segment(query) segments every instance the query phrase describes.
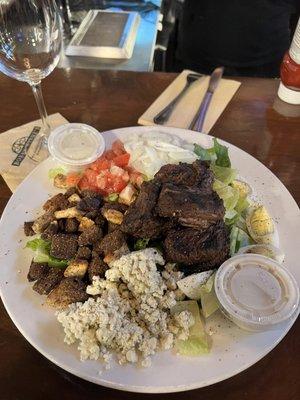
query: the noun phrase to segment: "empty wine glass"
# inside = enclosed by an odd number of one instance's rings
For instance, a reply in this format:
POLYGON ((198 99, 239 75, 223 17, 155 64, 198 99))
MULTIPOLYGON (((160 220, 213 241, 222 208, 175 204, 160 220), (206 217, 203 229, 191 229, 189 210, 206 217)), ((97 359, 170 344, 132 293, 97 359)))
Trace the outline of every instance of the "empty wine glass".
POLYGON ((56 5, 55 0, 0 0, 0 71, 9 76, 15 79, 26 82, 31 86, 39 111, 42 123, 42 128, 27 151, 28 156, 36 162, 40 162, 48 156, 47 145, 47 138, 50 132, 50 128, 41 90, 41 80, 50 74, 57 65, 61 48, 62 36, 61 21, 56 5))

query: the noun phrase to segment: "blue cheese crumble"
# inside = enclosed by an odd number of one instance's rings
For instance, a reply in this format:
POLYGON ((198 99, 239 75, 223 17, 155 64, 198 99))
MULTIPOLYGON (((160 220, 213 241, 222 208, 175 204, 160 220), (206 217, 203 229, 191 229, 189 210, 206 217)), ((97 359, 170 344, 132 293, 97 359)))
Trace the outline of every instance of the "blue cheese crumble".
POLYGON ((109 365, 114 354, 120 364, 133 363, 148 368, 151 364, 151 358, 157 351, 171 349, 174 345, 176 339, 187 339, 189 335, 189 329, 195 322, 190 312, 186 311, 171 316, 170 309, 176 304, 176 300, 182 300, 182 294, 175 283, 182 278, 182 274, 174 269, 174 264, 165 264, 164 259, 156 249, 150 248, 130 253, 110 263, 105 280, 95 276, 91 285, 87 287, 87 293, 93 296, 83 303, 76 303, 71 305, 65 310, 57 313, 58 321, 62 324, 65 334, 65 340, 67 344, 79 343, 78 348, 81 360, 92 359, 101 359, 109 365), (156 265, 165 266, 165 274, 160 274, 156 265))

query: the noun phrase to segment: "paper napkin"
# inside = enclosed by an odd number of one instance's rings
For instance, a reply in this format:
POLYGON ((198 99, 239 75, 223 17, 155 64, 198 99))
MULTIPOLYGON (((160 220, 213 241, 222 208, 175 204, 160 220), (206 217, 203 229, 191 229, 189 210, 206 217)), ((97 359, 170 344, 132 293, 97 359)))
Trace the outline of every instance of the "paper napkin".
MULTIPOLYGON (((187 128, 194 117, 200 105, 208 87, 209 80, 209 76, 203 76, 198 81, 193 83, 184 97, 180 101, 174 109, 169 119, 164 125, 167 126, 182 128, 187 128)), ((241 83, 234 80, 222 79, 214 94, 204 122, 203 132, 208 133, 224 110, 238 89, 241 83)), ((138 123, 142 125, 155 125, 153 118, 167 105, 176 97, 186 84, 186 76, 193 71, 188 70, 184 70, 166 89, 155 101, 138 120, 138 123)))
MULTIPOLYGON (((37 120, 9 130, 1 134, 0 135, 0 173, 13 193, 17 187, 24 179, 38 164, 27 157, 26 156, 26 149, 30 144, 31 140, 40 129, 41 125, 41 120, 37 120)), ((49 122, 52 129, 68 122, 61 114, 57 113, 49 116, 49 122)))

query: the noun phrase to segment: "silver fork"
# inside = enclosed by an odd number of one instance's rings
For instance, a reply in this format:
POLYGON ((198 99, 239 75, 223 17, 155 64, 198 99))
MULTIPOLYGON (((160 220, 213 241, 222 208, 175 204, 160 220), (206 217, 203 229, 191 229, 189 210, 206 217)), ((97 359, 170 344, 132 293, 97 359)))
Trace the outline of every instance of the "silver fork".
POLYGON ((162 110, 153 118, 154 123, 162 125, 168 120, 176 105, 185 94, 189 88, 191 84, 198 80, 199 78, 203 76, 202 74, 194 73, 189 73, 186 77, 186 83, 184 87, 180 93, 162 110))

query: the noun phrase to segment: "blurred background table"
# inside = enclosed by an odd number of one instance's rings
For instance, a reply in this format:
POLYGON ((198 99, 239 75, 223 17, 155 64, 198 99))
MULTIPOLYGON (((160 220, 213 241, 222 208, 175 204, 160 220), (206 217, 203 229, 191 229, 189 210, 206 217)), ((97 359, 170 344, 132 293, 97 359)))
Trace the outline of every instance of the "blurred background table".
MULTIPOLYGON (((285 104, 276 97, 279 81, 271 79, 241 78, 242 85, 210 133, 228 141, 253 155, 274 172, 300 204, 300 182, 299 178, 300 164, 300 107, 285 104)), ((94 126, 101 131, 122 127, 136 125, 138 118, 167 86, 175 78, 176 74, 105 71, 74 69, 57 69, 43 82, 45 100, 49 114, 59 112, 71 122, 83 122, 94 126)), ((12 323, 1 302, 0 311, 0 374, 1 400, 28 399, 32 400, 61 398, 66 399, 145 399, 151 396, 116 391, 98 386, 84 381, 65 372, 44 358, 25 340, 12 323)), ((286 337, 271 353, 249 369, 230 379, 215 385, 186 393, 160 395, 156 398, 170 399, 188 399, 223 400, 266 399, 295 400, 300 398, 300 323, 299 318, 286 337)), ((0 132, 7 130, 38 118, 36 107, 29 87, 25 84, 0 75, 0 132)), ((0 184, 0 211, 2 212, 11 194, 1 177, 0 184)))

